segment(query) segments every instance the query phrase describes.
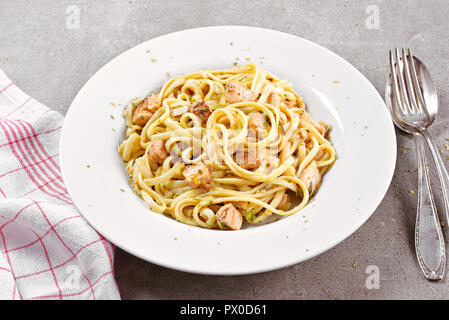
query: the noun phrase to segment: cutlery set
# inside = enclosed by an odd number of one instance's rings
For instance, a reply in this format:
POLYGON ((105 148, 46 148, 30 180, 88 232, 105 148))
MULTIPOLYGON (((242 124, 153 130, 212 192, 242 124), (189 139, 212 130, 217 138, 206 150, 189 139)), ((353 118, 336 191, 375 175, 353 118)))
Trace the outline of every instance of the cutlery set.
POLYGON ((425 142, 428 145, 437 170, 443 195, 444 215, 449 222, 449 200, 448 196, 449 184, 449 177, 437 148, 427 129, 432 125, 438 110, 438 99, 436 90, 426 66, 418 59, 414 57, 410 49, 396 49, 390 52, 390 73, 386 84, 385 99, 395 125, 401 130, 414 136, 416 146, 418 163, 418 193, 417 214, 415 228, 415 247, 418 263, 427 280, 441 280, 444 276, 446 265, 446 251, 444 239, 431 186, 425 150, 425 142))

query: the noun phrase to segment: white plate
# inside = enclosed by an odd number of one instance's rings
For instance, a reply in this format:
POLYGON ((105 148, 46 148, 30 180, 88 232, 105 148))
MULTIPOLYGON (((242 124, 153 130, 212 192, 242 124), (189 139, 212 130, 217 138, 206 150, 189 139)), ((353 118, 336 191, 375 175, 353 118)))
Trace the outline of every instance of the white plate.
POLYGON ((60 151, 63 177, 71 195, 83 215, 94 228, 119 247, 141 258, 166 267, 196 273, 229 275, 262 272, 287 266, 306 260, 331 248, 349 236, 369 218, 385 195, 393 174, 396 156, 396 139, 391 119, 383 100, 369 81, 350 64, 332 52, 311 42, 289 34, 264 29, 245 27, 208 27, 173 33, 147 41, 123 53, 99 70, 84 86, 76 96, 67 114, 62 133, 60 151), (130 99, 157 91, 168 78, 167 71, 173 76, 208 68, 230 68, 237 57, 239 63, 247 63, 247 58, 283 79, 288 79, 298 93, 304 97, 308 109, 312 115, 333 125, 331 139, 337 151, 338 159, 332 169, 325 176, 321 187, 313 202, 297 214, 273 223, 237 231, 208 230, 182 224, 168 217, 150 211, 142 200, 135 195, 128 183, 129 179, 117 151, 117 145, 124 137, 125 122, 122 116, 123 107, 130 99), (112 101, 123 106, 110 106, 112 101))

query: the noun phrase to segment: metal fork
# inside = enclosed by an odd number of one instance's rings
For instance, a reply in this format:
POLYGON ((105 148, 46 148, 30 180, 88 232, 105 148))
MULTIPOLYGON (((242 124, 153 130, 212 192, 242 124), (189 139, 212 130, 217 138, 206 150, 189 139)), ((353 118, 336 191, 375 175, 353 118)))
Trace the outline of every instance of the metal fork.
POLYGON ((418 158, 418 196, 417 215, 415 227, 415 248, 419 265, 427 280, 441 280, 444 276, 446 261, 445 244, 431 188, 424 146, 424 137, 428 134, 426 130, 433 122, 434 115, 429 114, 421 88, 419 75, 416 65, 421 62, 412 56, 411 49, 395 49, 394 52, 390 51, 390 77, 386 92, 386 96, 394 122, 401 130, 414 135, 418 158))

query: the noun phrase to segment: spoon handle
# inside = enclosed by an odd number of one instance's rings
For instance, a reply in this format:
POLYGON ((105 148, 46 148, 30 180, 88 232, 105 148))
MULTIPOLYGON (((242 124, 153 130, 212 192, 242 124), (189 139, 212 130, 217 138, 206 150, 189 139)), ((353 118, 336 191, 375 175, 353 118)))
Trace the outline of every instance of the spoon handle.
POLYGON ((427 130, 423 130, 422 133, 430 149, 435 162, 438 174, 440 181, 441 188, 443 196, 445 215, 449 224, 449 176, 442 159, 434 142, 427 130))
POLYGON ((445 270, 446 260, 445 244, 434 200, 429 177, 424 146, 423 136, 418 133, 414 135, 417 149, 418 163, 418 197, 417 214, 415 228, 415 246, 418 262, 425 277, 429 280, 439 280, 443 278, 445 270))

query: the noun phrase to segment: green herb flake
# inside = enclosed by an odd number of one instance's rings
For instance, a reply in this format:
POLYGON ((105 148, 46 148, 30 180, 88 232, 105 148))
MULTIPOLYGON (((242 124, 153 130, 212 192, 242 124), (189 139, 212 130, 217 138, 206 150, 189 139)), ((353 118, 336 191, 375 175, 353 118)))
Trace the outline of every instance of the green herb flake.
POLYGON ((254 222, 256 218, 256 217, 252 212, 248 212, 248 215, 247 213, 246 217, 250 222, 254 222))

